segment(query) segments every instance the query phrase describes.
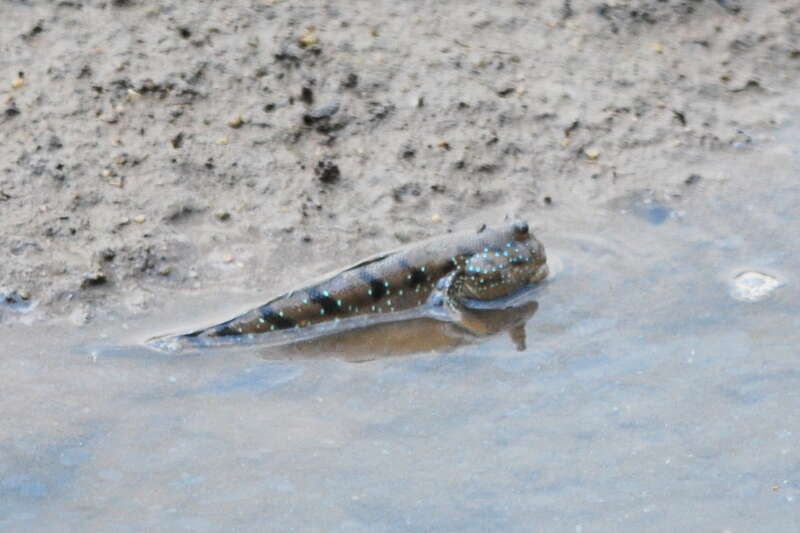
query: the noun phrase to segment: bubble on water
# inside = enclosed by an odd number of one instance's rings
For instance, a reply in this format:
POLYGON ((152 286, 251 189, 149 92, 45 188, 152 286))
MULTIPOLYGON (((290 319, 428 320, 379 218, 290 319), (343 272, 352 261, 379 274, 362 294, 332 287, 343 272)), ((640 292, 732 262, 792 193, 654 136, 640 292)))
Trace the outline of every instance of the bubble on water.
POLYGON ((783 284, 773 276, 757 271, 745 271, 736 275, 733 279, 732 289, 731 293, 732 297, 738 300, 748 302, 754 302, 762 300, 767 297, 783 284))

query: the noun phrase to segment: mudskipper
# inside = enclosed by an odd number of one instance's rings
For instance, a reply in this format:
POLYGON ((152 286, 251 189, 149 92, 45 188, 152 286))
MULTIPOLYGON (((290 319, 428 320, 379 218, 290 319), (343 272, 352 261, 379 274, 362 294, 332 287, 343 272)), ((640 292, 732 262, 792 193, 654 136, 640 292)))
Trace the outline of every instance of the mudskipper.
POLYGON ((526 222, 517 222, 504 227, 494 228, 481 227, 478 231, 444 235, 365 259, 349 267, 279 296, 256 308, 222 323, 183 334, 156 338, 150 341, 151 346, 168 351, 200 347, 245 344, 277 345, 302 341, 386 322, 399 322, 423 317, 454 323, 466 331, 478 334, 483 326, 473 319, 476 309, 501 309, 515 306, 521 294, 549 275, 544 247, 532 234, 526 222))

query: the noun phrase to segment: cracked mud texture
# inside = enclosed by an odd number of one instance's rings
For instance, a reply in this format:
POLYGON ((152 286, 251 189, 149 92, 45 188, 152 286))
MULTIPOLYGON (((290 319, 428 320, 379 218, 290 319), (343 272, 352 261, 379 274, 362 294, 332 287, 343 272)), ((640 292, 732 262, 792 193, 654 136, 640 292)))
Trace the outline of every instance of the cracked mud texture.
POLYGON ((113 304, 137 313, 150 309, 172 291, 226 287, 270 295, 301 281, 302 277, 399 244, 480 221, 499 223, 504 215, 525 217, 536 224, 610 205, 632 195, 648 195, 674 204, 689 193, 710 195, 728 179, 713 162, 769 139, 762 132, 783 125, 796 109, 800 75, 800 7, 796 1, 738 2, 727 0, 580 2, 561 0, 487 2, 292 1, 184 2, 127 0, 54 2, 30 0, 0 3, 0 247, 0 324, 65 315, 82 324, 113 304))

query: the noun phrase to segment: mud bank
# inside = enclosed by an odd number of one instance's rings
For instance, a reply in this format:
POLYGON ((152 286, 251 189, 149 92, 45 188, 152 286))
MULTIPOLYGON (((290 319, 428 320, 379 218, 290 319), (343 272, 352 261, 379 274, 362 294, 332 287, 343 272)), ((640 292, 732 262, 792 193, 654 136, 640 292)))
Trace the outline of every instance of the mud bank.
POLYGON ((407 241, 510 215, 546 225, 554 211, 580 212, 610 206, 633 195, 679 203, 688 195, 712 195, 730 180, 718 162, 757 143, 769 143, 769 129, 784 125, 796 107, 800 61, 800 9, 793 0, 752 3, 727 1, 505 2, 488 9, 484 1, 416 2, 361 1, 339 2, 250 1, 184 3, 117 1, 5 2, 0 7, 0 213, 0 320, 5 325, 63 315, 85 324, 113 304, 134 313, 150 310, 170 291, 233 288, 268 295, 355 258, 407 241))

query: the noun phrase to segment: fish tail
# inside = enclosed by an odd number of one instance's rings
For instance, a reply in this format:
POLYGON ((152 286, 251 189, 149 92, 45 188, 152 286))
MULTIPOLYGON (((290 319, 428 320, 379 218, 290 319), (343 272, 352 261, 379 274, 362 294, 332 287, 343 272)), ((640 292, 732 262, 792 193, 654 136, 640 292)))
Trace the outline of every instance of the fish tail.
POLYGON ((172 334, 157 337, 147 340, 145 344, 159 351, 175 353, 190 350, 196 350, 214 344, 214 337, 218 336, 222 326, 226 325, 232 321, 230 321, 217 325, 199 329, 186 333, 176 335, 172 334))

